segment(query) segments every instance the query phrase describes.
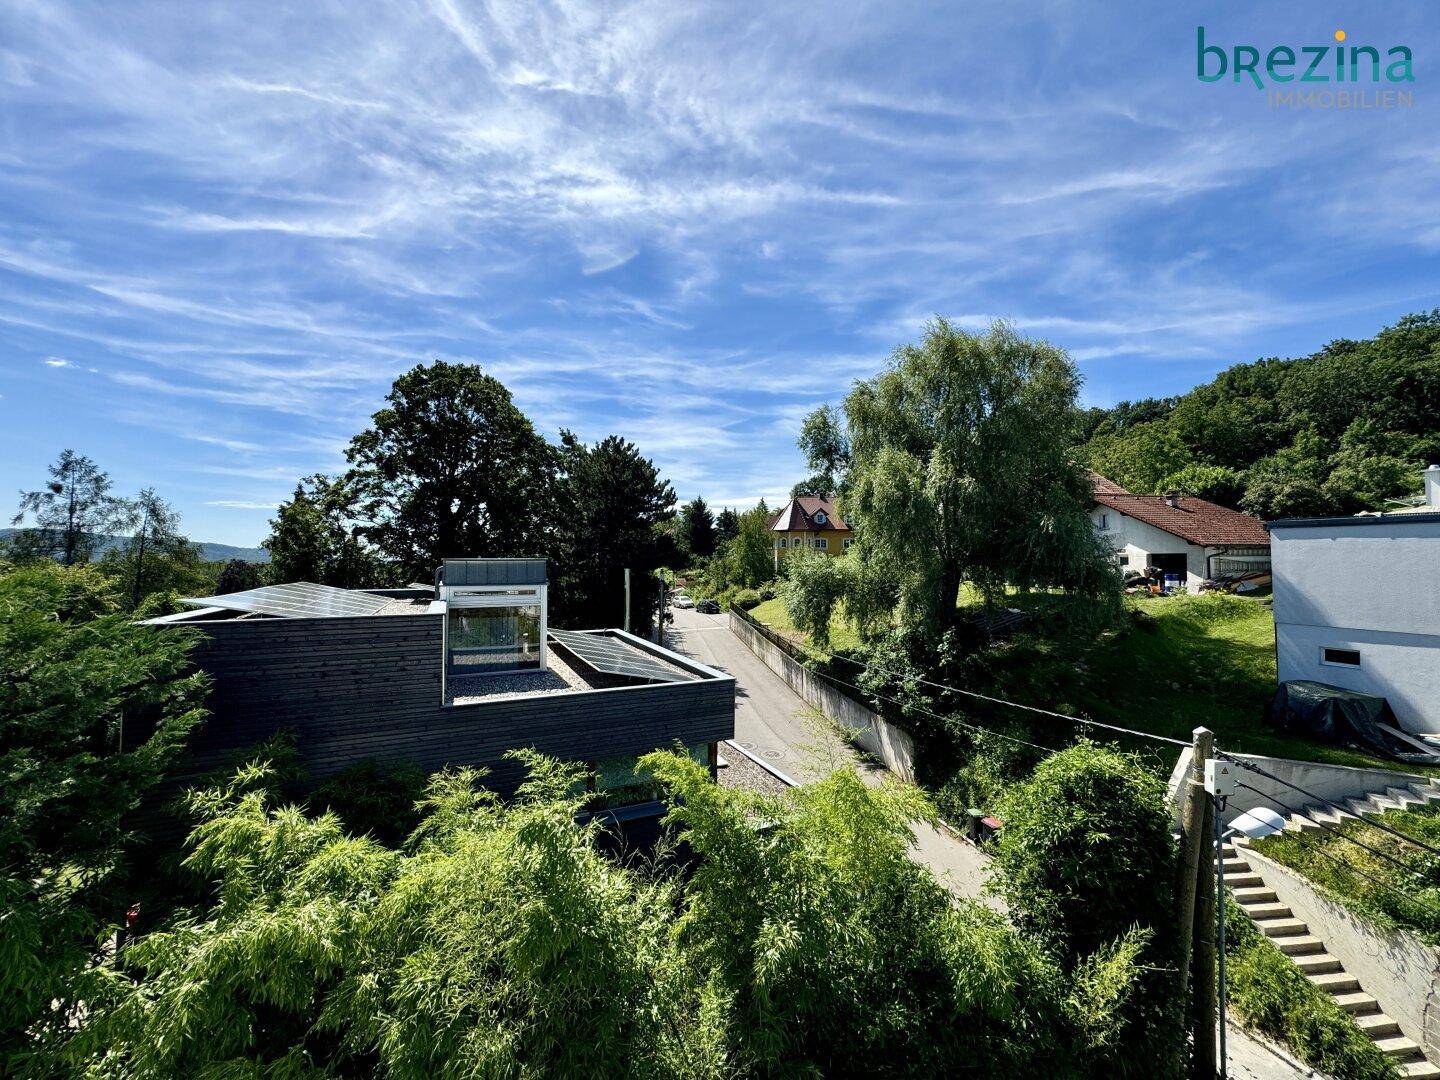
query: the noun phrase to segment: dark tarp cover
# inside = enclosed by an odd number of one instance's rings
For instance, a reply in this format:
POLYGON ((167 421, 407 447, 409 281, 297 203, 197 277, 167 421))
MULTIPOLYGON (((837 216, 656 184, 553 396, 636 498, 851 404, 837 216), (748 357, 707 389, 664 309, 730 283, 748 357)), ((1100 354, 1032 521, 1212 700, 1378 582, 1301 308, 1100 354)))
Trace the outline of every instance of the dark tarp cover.
POLYGON ((1295 680, 1281 685, 1267 711, 1271 722, 1280 730, 1312 735, 1330 742, 1379 753, 1397 760, 1416 763, 1434 762, 1434 756, 1415 751, 1413 747, 1395 735, 1398 726, 1392 710, 1384 698, 1314 681, 1295 680))

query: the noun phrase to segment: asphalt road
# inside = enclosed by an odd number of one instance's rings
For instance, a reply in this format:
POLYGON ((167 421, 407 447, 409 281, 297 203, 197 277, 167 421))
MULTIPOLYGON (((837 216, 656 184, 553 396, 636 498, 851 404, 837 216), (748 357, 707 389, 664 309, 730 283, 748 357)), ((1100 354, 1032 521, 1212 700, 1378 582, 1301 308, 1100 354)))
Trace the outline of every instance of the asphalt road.
MULTIPOLYGON (((736 677, 736 742, 801 784, 822 777, 840 763, 854 763, 871 782, 879 782, 883 772, 860 762, 823 719, 729 630, 728 614, 702 615, 691 609, 674 609, 674 623, 667 635, 667 646, 736 677)), ((914 858, 926 865, 957 895, 978 898, 997 906, 997 902, 983 895, 986 857, 973 847, 924 823, 916 823, 914 858)), ((1229 1036, 1230 1075, 1237 1080, 1304 1080, 1319 1075, 1294 1063, 1232 1025, 1229 1036)))
MULTIPOLYGON (((776 675, 729 630, 728 615, 702 615, 691 609, 675 609, 673 626, 667 637, 667 646, 736 677, 736 742, 801 784, 822 777, 839 765, 854 764, 871 783, 880 783, 886 773, 865 764, 834 733, 833 727, 776 675)), ((972 846, 920 821, 913 825, 916 841, 913 857, 926 865, 957 895, 983 899, 997 907, 999 902, 982 895, 987 857, 972 846)))

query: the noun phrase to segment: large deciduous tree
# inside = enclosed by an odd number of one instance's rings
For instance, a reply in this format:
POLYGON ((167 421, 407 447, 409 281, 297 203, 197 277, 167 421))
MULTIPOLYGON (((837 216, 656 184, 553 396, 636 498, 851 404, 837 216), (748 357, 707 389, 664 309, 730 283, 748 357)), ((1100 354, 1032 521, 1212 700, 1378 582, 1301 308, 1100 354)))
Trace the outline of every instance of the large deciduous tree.
POLYGON ((370 427, 353 438, 347 452, 364 522, 359 532, 410 580, 428 581, 446 557, 529 557, 545 553, 554 511, 550 497, 556 454, 512 401, 509 390, 475 365, 437 362, 412 369, 396 379, 387 398, 388 406, 373 415, 370 427))
POLYGON ((866 568, 865 576, 893 580, 907 621, 938 633, 957 626, 959 587, 970 581, 989 599, 998 597, 1006 584, 1062 587, 1079 594, 1111 599, 1118 584, 1106 551, 1090 525, 1091 488, 1084 473, 1067 452, 1080 376, 1063 350, 1024 338, 1000 322, 984 333, 968 333, 939 318, 929 324, 920 343, 897 348, 886 371, 857 385, 843 402, 850 458, 841 505, 859 540, 855 551, 866 568))
POLYGON ((272 559, 264 571, 272 583, 303 581, 343 588, 374 588, 385 584, 392 575, 375 550, 359 534, 360 523, 356 486, 346 478, 334 479, 318 474, 302 479, 289 501, 281 504, 270 523, 271 533, 263 544, 272 559))
POLYGON ((111 480, 90 458, 66 448, 54 464, 48 467, 50 479, 39 489, 22 493, 19 509, 11 524, 19 526, 32 517, 34 525, 17 536, 11 545, 18 557, 50 557, 68 566, 89 561, 110 532, 125 519, 127 508, 123 501, 110 494, 111 480))
POLYGON ((555 588, 552 594, 551 617, 558 625, 584 627, 624 625, 624 569, 631 569, 631 629, 642 629, 657 606, 659 586, 653 571, 666 564, 673 547, 659 526, 673 517, 674 491, 633 444, 615 435, 588 447, 569 432, 562 432, 558 477, 554 494, 553 544, 555 588))

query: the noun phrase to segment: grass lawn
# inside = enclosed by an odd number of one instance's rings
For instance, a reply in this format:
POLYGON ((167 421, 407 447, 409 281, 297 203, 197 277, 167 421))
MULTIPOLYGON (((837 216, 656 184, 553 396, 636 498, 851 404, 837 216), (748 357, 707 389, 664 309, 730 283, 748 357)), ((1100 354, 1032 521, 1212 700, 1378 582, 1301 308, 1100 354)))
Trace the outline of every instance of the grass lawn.
MULTIPOLYGON (((806 634, 796 628, 789 618, 783 598, 777 597, 763 602, 748 612, 753 618, 817 656, 824 655, 821 651, 812 647, 806 634)), ((837 651, 859 647, 860 642, 858 636, 852 627, 844 620, 842 611, 837 607, 831 618, 831 647, 837 651)))
MULTIPOLYGON (((1126 599, 1132 622, 1125 630, 1067 635, 1051 639, 1025 638, 1014 649, 1025 648, 1024 660, 1009 671, 1007 681, 988 689, 1023 703, 1070 712, 1078 710, 1094 719, 1188 741, 1194 728, 1204 726, 1215 732, 1217 744, 1225 750, 1355 766, 1375 766, 1402 771, 1440 773, 1275 731, 1266 724, 1262 710, 1276 689, 1273 616, 1265 600, 1236 596, 1208 595, 1126 599), (1033 678, 1023 668, 1034 666, 1033 678)), ((806 637, 791 624, 780 599, 759 604, 750 615, 807 648, 806 637)), ((858 646, 858 638, 838 614, 832 624, 832 646, 837 649, 858 646)), ((1047 603, 1045 593, 1006 599, 1010 606, 1039 607, 1047 603)), ((1003 669, 1006 646, 996 650, 1003 669)), ((1163 756, 1172 763, 1178 751, 1163 756)))

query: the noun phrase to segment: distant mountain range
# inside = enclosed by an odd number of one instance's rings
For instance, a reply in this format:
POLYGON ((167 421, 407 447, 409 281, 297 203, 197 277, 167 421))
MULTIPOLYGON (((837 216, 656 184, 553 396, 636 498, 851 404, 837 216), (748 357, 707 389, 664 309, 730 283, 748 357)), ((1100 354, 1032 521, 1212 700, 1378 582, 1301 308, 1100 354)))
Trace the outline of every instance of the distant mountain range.
MULTIPOLYGON (((242 547, 218 543, 204 542, 197 542, 201 550, 202 559, 206 561, 228 561, 235 559, 259 563, 266 563, 270 561, 269 553, 262 547, 242 547)), ((98 555, 123 542, 125 537, 103 537, 97 551, 98 555)), ((0 529, 0 541, 4 541, 19 530, 11 528, 0 529)))

